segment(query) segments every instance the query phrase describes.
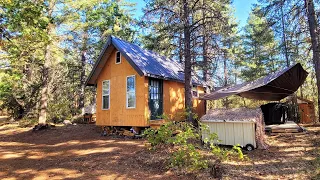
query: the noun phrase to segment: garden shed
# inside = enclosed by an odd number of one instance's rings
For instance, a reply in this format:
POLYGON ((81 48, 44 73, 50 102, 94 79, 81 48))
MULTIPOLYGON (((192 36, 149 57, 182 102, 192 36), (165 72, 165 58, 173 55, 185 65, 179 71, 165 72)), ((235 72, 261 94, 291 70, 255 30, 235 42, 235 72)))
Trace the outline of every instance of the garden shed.
POLYGON ((315 110, 313 101, 308 100, 300 97, 297 97, 297 101, 299 109, 300 115, 300 123, 306 124, 315 122, 315 110))
POLYGON ((243 108, 235 108, 231 109, 222 108, 218 109, 210 110, 201 119, 201 123, 207 125, 210 131, 203 131, 202 138, 204 140, 209 137, 209 133, 217 133, 219 140, 218 144, 227 145, 239 145, 246 148, 248 150, 252 150, 258 147, 262 149, 266 149, 267 145, 265 142, 264 135, 263 116, 260 108, 255 109, 243 108))

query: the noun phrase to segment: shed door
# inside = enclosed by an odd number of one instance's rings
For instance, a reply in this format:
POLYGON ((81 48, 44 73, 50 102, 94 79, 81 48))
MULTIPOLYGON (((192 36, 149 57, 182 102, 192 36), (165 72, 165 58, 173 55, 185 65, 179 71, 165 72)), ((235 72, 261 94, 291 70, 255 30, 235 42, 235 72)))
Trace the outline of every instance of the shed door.
POLYGON ((309 123, 311 122, 309 109, 308 104, 299 104, 300 111, 301 117, 301 123, 309 123))
POLYGON ((158 79, 149 78, 149 108, 151 112, 150 118, 151 120, 160 119, 159 116, 161 116, 163 113, 163 81, 158 79))

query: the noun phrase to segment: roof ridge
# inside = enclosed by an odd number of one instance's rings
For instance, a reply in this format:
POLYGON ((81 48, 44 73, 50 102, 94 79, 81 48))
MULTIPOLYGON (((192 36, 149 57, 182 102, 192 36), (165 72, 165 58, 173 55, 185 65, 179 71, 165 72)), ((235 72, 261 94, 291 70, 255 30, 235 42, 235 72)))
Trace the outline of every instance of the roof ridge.
POLYGON ((128 41, 122 39, 113 35, 110 36, 113 38, 129 44, 134 46, 144 51, 146 51, 152 54, 160 57, 171 61, 175 63, 176 65, 181 66, 182 69, 182 65, 175 60, 159 53, 148 49, 143 48, 138 45, 134 43, 132 43, 128 41))
MULTIPOLYGON (((145 49, 134 43, 132 43, 112 35, 109 35, 106 43, 87 80, 87 84, 94 85, 95 82, 101 70, 96 71, 98 64, 104 65, 106 60, 102 60, 103 55, 109 47, 114 48, 121 52, 121 53, 132 67, 137 71, 140 76, 146 76, 175 81, 184 83, 184 69, 182 64, 175 60, 167 57, 151 50, 145 49)), ((192 79, 193 84, 207 86, 205 82, 201 78, 200 79, 194 71, 192 79)))

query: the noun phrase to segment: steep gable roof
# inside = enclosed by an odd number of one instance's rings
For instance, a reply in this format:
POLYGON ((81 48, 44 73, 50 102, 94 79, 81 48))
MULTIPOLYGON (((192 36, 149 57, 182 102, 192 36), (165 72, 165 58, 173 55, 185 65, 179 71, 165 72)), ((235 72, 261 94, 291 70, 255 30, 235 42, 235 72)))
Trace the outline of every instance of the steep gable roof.
MULTIPOLYGON (((106 52, 107 58, 115 47, 126 59, 133 68, 137 71, 140 76, 145 76, 174 81, 184 82, 184 70, 181 64, 173 60, 160 55, 154 52, 147 50, 143 49, 136 45, 125 41, 120 39, 113 36, 109 36, 107 42, 104 47, 87 80, 86 84, 90 86, 95 84, 96 80, 102 69, 106 61, 105 59, 103 62, 103 57, 106 52)), ((204 86, 205 84, 202 80, 195 75, 194 74, 192 80, 193 84, 200 85, 204 86)))

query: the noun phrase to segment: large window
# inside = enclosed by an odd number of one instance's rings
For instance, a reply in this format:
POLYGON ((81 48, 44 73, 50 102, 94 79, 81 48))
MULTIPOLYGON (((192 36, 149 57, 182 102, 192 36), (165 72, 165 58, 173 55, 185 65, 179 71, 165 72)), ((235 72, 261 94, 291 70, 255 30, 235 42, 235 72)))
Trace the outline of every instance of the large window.
POLYGON ((120 64, 121 62, 121 54, 118 50, 116 53, 116 64, 120 64))
POLYGON ((132 76, 128 76, 126 80, 126 85, 127 83, 126 88, 127 86, 126 91, 126 102, 127 108, 135 108, 136 104, 136 96, 135 91, 136 87, 135 82, 135 77, 134 75, 132 76))
POLYGON ((110 80, 106 80, 102 82, 102 109, 106 110, 110 109, 110 80))

